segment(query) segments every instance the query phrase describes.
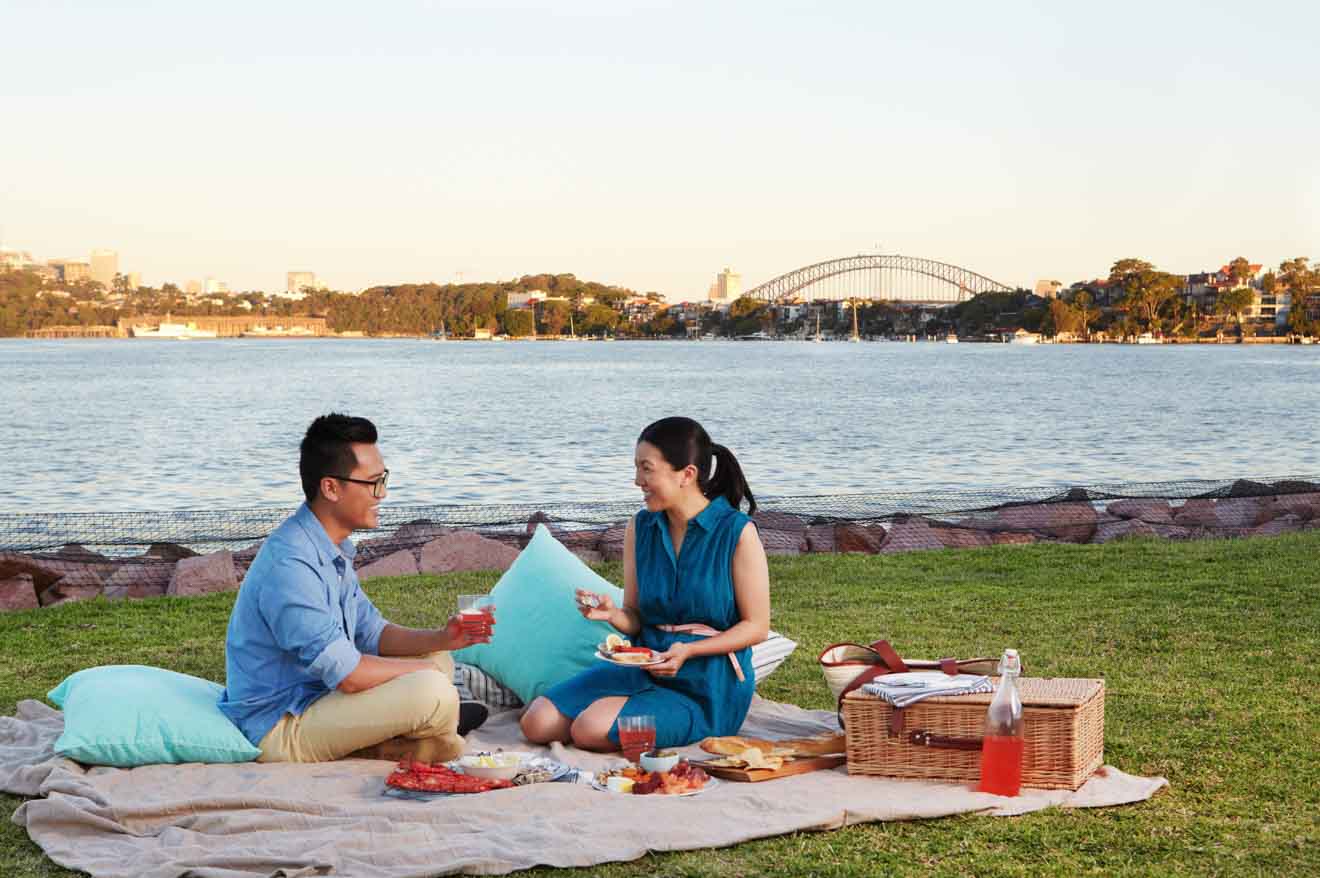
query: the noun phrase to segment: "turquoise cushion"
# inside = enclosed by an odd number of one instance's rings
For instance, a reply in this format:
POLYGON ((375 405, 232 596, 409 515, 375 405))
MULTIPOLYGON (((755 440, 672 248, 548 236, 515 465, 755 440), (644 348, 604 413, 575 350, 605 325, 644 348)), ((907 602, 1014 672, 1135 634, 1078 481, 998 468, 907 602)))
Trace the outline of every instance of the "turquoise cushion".
POLYGON ((46 696, 65 713, 65 729, 54 745, 55 753, 86 764, 131 767, 149 764, 197 762, 210 763, 251 761, 261 754, 216 706, 223 688, 214 682, 158 668, 130 665, 94 667, 73 673, 46 696))
POLYGON ((623 591, 595 573, 563 545, 541 524, 530 541, 490 593, 496 608, 496 624, 491 642, 468 647, 453 653, 455 661, 475 665, 514 691, 524 703, 528 703, 554 685, 570 678, 599 661, 594 658, 595 647, 614 629, 607 623, 586 620, 578 611, 574 593, 579 588, 609 595, 616 605, 623 603, 623 591))

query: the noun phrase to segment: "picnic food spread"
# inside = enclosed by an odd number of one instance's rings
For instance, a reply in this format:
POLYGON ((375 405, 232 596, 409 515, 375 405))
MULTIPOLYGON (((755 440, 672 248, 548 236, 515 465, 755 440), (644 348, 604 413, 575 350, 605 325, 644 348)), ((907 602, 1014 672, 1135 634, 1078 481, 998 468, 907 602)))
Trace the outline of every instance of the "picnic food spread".
POLYGON ((706 772, 686 760, 681 760, 671 770, 663 772, 648 772, 635 765, 603 773, 597 776, 598 785, 611 791, 641 795, 657 794, 664 795, 688 795, 701 791, 710 779, 706 772))
POLYGON ((462 773, 444 765, 413 761, 405 759, 399 763, 397 767, 386 779, 387 786, 418 792, 428 792, 458 794, 477 793, 513 787, 514 783, 508 779, 482 778, 462 773))
POLYGON ((699 744, 703 750, 714 754, 718 757, 700 762, 700 766, 716 776, 735 781, 757 781, 774 779, 826 768, 832 768, 844 762, 845 739, 844 735, 828 735, 812 738, 769 740, 738 736, 708 737, 699 744))

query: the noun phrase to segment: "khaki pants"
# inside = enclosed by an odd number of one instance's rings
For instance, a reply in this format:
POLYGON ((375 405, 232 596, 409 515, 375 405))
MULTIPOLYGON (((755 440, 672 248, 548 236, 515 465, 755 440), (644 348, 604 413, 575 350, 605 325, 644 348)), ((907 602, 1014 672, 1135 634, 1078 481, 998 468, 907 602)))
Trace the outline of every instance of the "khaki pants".
POLYGON ((460 701, 452 680, 454 666, 450 653, 440 652, 420 657, 433 661, 437 670, 414 671, 362 692, 349 694, 333 690, 313 703, 299 717, 287 713, 260 742, 258 762, 329 762, 352 754, 372 758, 400 759, 405 753, 422 762, 451 761, 463 752, 463 739, 456 734, 460 701))

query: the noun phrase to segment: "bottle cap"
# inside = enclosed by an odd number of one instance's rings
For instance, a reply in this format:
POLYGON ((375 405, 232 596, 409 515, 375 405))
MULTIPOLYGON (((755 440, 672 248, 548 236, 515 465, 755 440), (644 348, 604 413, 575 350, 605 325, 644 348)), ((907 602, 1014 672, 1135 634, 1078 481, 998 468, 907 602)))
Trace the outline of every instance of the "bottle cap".
POLYGON ((1021 668, 1019 655, 1016 649, 1006 648, 1000 661, 998 669, 1001 676, 1005 674, 1020 674, 1021 668))

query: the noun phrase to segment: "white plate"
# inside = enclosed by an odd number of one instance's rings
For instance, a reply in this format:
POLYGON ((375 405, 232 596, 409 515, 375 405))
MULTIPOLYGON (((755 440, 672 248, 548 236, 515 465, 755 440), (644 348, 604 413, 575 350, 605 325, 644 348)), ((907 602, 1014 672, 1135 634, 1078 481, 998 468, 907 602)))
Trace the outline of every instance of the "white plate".
MULTIPOLYGON (((631 792, 625 793, 614 793, 616 795, 624 795, 641 799, 664 799, 688 797, 699 795, 720 784, 717 778, 710 776, 701 789, 678 794, 652 794, 638 795, 631 792)), ((600 791, 613 793, 610 789, 595 778, 591 784, 592 788, 600 791)))
MULTIPOLYGON (((663 663, 663 660, 657 659, 647 662, 640 663, 620 661, 604 653, 598 649, 595 654, 597 658, 622 667, 643 668, 663 663)), ((653 655, 656 654, 653 650, 653 655)))

